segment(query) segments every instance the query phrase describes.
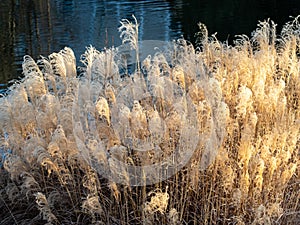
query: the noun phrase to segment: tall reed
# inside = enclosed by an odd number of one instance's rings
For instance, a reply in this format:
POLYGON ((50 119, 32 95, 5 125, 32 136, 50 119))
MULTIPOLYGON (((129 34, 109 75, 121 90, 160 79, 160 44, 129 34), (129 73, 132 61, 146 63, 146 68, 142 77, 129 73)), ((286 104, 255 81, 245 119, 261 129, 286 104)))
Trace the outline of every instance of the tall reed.
MULTIPOLYGON (((300 172, 299 168, 300 134, 300 26, 298 17, 286 24, 278 36, 275 24, 269 20, 259 23, 251 38, 243 35, 238 36, 233 46, 218 41, 215 36, 209 38, 206 26, 199 23, 199 47, 195 48, 185 40, 175 40, 167 52, 159 52, 146 58, 141 65, 137 54, 137 70, 128 77, 120 73, 123 65, 118 58, 120 53, 117 47, 100 51, 90 46, 82 56, 81 74, 77 77, 74 52, 69 48, 42 58, 36 62, 29 56, 24 56, 23 69, 24 77, 20 82, 13 84, 0 100, 0 151, 1 156, 0 183, 0 224, 204 224, 297 224, 300 220, 300 172), (170 155, 175 155, 174 159, 177 164, 192 150, 193 155, 173 176, 167 177, 164 170, 160 170, 152 177, 145 174, 133 174, 124 164, 132 166, 151 165, 165 160, 167 169, 172 163, 166 160, 170 155)), ((138 26, 135 18, 135 25, 124 19, 120 28, 123 41, 129 41, 138 48, 138 26)))

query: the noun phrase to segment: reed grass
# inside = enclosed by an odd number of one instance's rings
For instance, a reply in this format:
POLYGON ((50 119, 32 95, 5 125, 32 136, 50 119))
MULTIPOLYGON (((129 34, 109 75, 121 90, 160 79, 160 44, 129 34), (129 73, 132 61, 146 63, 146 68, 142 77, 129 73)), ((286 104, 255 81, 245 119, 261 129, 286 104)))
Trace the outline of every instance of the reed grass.
MULTIPOLYGON (((119 53, 117 48, 106 49, 99 51, 89 46, 81 58, 83 64, 80 76, 76 76, 76 59, 70 47, 35 62, 29 55, 24 57, 23 70, 24 78, 10 87, 8 91, 0 100, 0 152, 2 156, 0 174, 0 224, 193 224, 297 224, 300 220, 300 147, 300 27, 299 16, 286 24, 278 36, 275 24, 269 20, 260 23, 250 38, 246 36, 238 36, 233 46, 219 41, 215 36, 209 37, 205 25, 199 23, 198 48, 182 39, 175 41, 169 51, 157 53, 141 62, 137 55, 137 71, 130 74, 120 74, 123 65, 118 57, 119 53), (112 158, 133 165, 151 165, 176 151, 184 155, 188 150, 183 141, 195 141, 193 155, 183 168, 168 179, 146 185, 146 181, 151 181, 154 177, 143 178, 145 185, 131 186, 134 179, 125 168, 115 163, 112 158), (197 138, 188 137, 192 129, 190 124, 197 124, 197 138), (148 148, 146 152, 134 151, 140 147, 148 148), (118 177, 120 182, 110 179, 108 175, 118 177), (92 126, 98 135, 89 133, 92 126)), ((135 18, 135 24, 123 19, 120 31, 126 42, 133 40, 137 49, 138 26, 135 18)), ((161 170, 155 177, 164 178, 161 170)))

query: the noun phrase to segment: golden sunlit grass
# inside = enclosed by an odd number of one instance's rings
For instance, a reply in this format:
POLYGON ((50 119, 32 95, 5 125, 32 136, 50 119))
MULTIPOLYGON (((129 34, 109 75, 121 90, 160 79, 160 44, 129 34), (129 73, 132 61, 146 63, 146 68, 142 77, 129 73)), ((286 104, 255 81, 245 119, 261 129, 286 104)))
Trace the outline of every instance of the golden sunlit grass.
MULTIPOLYGON (((296 18, 284 26, 280 35, 276 35, 275 24, 271 21, 260 22, 252 37, 238 36, 233 47, 221 42, 214 37, 208 37, 206 27, 199 23, 198 46, 197 50, 185 40, 174 41, 167 52, 158 52, 139 63, 138 42, 134 39, 137 65, 136 71, 129 76, 120 73, 124 66, 117 48, 106 49, 99 51, 92 47, 88 48, 81 58, 81 76, 76 76, 76 59, 70 47, 35 62, 29 55, 24 57, 23 69, 24 77, 20 82, 14 84, 0 100, 0 152, 3 156, 0 172, 0 224, 182 224, 297 224, 300 220, 300 159, 300 23, 296 18), (194 147, 192 157, 184 167, 166 180, 164 171, 160 170, 154 177, 135 178, 124 166, 117 164, 112 158, 130 165, 150 165, 163 160, 176 152, 179 157, 190 151, 194 147), (139 179, 146 183, 137 186, 130 185, 139 179), (197 137, 190 135, 196 130, 197 137), (188 140, 195 143, 188 146, 188 140)), ((120 30, 126 43, 137 37, 138 25, 135 18, 135 25, 124 19, 120 30)))

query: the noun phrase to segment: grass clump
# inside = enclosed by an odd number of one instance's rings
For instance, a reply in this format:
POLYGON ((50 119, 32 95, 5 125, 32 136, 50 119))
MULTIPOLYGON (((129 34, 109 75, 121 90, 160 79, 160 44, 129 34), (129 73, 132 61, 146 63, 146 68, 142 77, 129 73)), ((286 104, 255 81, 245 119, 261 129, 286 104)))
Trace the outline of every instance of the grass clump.
MULTIPOLYGON (((80 76, 76 76, 76 62, 73 51, 68 47, 36 62, 29 56, 24 56, 23 71, 25 77, 19 82, 14 84, 0 100, 1 167, 0 172, 0 224, 204 224, 297 224, 300 220, 300 176, 299 172, 300 120, 300 25, 297 17, 283 27, 280 35, 276 36, 276 25, 271 21, 260 22, 252 37, 238 36, 233 47, 221 42, 214 37, 209 37, 205 25, 199 24, 199 48, 195 48, 185 40, 174 41, 166 52, 159 51, 141 62, 137 53, 137 70, 131 74, 120 74, 123 68, 117 47, 98 51, 92 47, 88 48, 81 58, 83 65, 80 76), (182 156, 191 152, 191 158, 171 176, 166 176, 165 170, 158 170, 153 177, 140 173, 132 173, 123 163, 133 166, 150 165, 164 161, 164 169, 173 164, 166 160, 170 155, 176 156, 172 162, 176 164, 182 163, 182 156)), ((135 25, 124 19, 120 31, 126 42, 136 37, 137 31, 130 36, 125 33, 138 28, 136 18, 135 25)))

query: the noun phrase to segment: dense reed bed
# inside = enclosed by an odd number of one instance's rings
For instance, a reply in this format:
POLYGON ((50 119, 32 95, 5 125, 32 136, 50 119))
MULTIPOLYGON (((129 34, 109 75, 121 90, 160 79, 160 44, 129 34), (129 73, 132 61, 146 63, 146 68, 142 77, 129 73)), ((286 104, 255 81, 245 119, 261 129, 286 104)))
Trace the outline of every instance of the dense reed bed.
POLYGON ((2 156, 0 174, 0 224, 189 224, 296 224, 300 222, 300 152, 300 23, 296 18, 284 26, 281 33, 277 34, 275 24, 271 21, 260 22, 252 37, 238 36, 233 46, 218 41, 216 37, 208 37, 207 29, 203 24, 199 24, 197 48, 183 39, 171 42, 168 48, 144 59, 139 59, 138 30, 137 22, 122 21, 120 29, 122 40, 137 51, 135 71, 130 74, 126 61, 117 47, 99 51, 89 46, 81 58, 80 75, 77 75, 76 60, 72 50, 67 48, 35 61, 29 56, 24 57, 23 69, 24 79, 14 83, 0 100, 0 147, 2 156), (132 173, 126 165, 142 168, 154 165, 158 162, 164 162, 155 174, 139 173, 132 173), (166 175, 169 167, 182 164, 178 170, 173 170, 172 174, 166 175), (169 156, 173 156, 172 161, 166 160, 169 156))

